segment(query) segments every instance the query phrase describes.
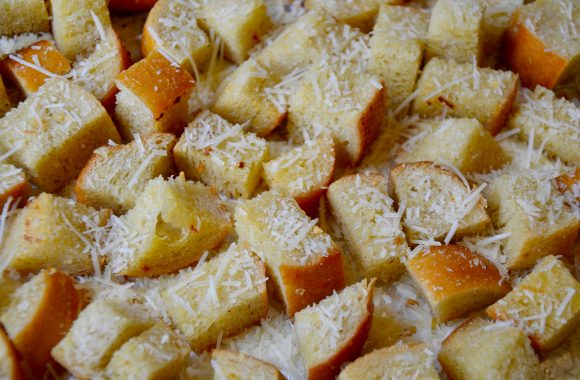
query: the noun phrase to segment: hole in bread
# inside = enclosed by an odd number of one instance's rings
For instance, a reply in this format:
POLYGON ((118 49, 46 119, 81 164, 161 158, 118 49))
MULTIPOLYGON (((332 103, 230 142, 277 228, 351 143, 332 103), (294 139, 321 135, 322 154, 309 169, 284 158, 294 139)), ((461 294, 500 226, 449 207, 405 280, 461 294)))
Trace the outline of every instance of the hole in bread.
POLYGON ((157 222, 155 228, 155 234, 160 238, 164 240, 170 240, 168 241, 176 240, 180 240, 182 237, 182 230, 179 228, 163 220, 163 219, 160 213, 157 217, 157 222))

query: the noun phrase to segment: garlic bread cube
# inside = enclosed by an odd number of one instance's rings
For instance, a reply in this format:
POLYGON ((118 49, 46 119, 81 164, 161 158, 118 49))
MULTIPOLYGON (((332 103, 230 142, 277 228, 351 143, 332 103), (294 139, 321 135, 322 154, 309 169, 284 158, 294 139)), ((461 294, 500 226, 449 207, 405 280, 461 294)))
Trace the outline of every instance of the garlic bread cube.
POLYGON ((82 308, 83 301, 81 295, 75 287, 75 281, 65 274, 51 269, 37 274, 16 290, 12 296, 9 303, 0 316, 0 320, 16 349, 22 357, 26 366, 35 377, 41 378, 48 370, 47 366, 54 363, 51 358, 51 350, 67 333, 82 308))
POLYGON ((2 21, 0 24, 0 35, 11 35, 29 32, 48 32, 50 29, 50 18, 44 0, 22 0, 17 2, 8 0, 0 1, 0 14, 2 14, 2 21))
POLYGON ((264 265, 247 246, 232 244, 226 251, 215 258, 198 266, 193 270, 186 270, 170 280, 161 291, 161 296, 169 317, 185 337, 195 352, 200 353, 215 344, 219 336, 228 337, 256 323, 268 313, 268 298, 264 265))
POLYGON ((275 366, 239 352, 217 349, 212 352, 212 365, 215 372, 214 379, 218 380, 223 378, 228 379, 243 379, 248 378, 259 380, 281 380, 285 379, 275 366))
POLYGON ((308 379, 333 379, 340 372, 341 366, 344 362, 351 361, 359 355, 366 340, 371 326, 373 307, 372 299, 374 284, 374 279, 369 282, 365 280, 345 288, 339 293, 335 293, 316 304, 299 311, 295 316, 295 322, 300 352, 304 358, 307 371, 308 379))
POLYGON ((130 276, 150 276, 173 272, 197 261, 205 251, 215 248, 221 244, 232 229, 232 225, 229 212, 214 190, 201 184, 186 180, 182 176, 165 180, 160 177, 149 181, 142 192, 135 200, 135 207, 121 217, 117 226, 113 228, 113 240, 120 244, 110 252, 109 263, 114 273, 130 276))
POLYGON ((23 370, 21 369, 19 357, 12 343, 3 328, 0 328, 0 378, 8 380, 24 380, 25 376, 23 370))
POLYGON ((120 142, 120 137, 111 119, 99 101, 91 94, 79 86, 60 78, 51 78, 34 93, 0 120, 0 150, 16 149, 10 159, 13 163, 26 171, 32 183, 46 191, 57 191, 77 176, 90 157, 93 150, 105 144, 110 140, 120 142))
POLYGON ((547 256, 538 262, 531 273, 524 278, 514 289, 503 298, 487 308, 487 313, 492 319, 512 321, 521 326, 528 334, 534 346, 540 350, 545 351, 553 349, 577 328, 580 324, 580 284, 572 275, 566 266, 557 258, 553 256, 547 256))
POLYGON ((19 198, 26 197, 30 191, 30 186, 22 169, 8 163, 0 162, 0 207, 1 207, 10 200, 10 204, 19 198))
POLYGON ((123 213, 134 207, 136 198, 143 192, 148 181, 159 176, 167 177, 171 174, 174 164, 171 156, 171 152, 176 142, 175 136, 168 133, 154 133, 142 139, 137 136, 137 139, 125 145, 104 146, 94 151, 93 155, 77 179, 74 190, 78 202, 97 208, 107 208, 119 213, 123 213))
POLYGON ((260 181, 262 165, 269 157, 269 148, 266 141, 252 133, 244 133, 242 125, 230 123, 218 115, 207 111, 202 111, 189 125, 185 130, 174 149, 174 155, 177 166, 189 178, 201 180, 207 185, 216 186, 218 190, 226 192, 229 196, 250 198, 260 181))
POLYGON ((300 208, 293 198, 282 196, 274 192, 264 192, 240 205, 235 212, 235 225, 240 241, 246 241, 255 249, 266 265, 269 277, 273 280, 278 298, 283 302, 287 313, 291 316, 301 309, 326 297, 335 290, 342 289, 345 285, 344 265, 341 253, 336 247, 329 236, 316 226, 316 220, 311 220, 300 208))

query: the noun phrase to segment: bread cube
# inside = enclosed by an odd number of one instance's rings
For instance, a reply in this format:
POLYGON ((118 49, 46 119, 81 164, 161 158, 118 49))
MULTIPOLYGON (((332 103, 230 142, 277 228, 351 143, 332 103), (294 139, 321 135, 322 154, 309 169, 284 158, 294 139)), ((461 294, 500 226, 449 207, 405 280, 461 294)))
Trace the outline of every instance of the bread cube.
POLYGON ((218 247, 232 229, 232 225, 229 212, 214 190, 201 184, 186 180, 182 176, 165 180, 160 177, 149 181, 142 192, 135 200, 135 207, 122 217, 118 226, 113 230, 114 238, 121 245, 110 252, 109 264, 113 272, 128 276, 150 276, 173 272, 197 261, 205 251, 218 247))
POLYGON ((556 348, 548 353, 540 364, 545 380, 573 380, 580 377, 580 329, 576 329, 569 337, 556 348))
POLYGON ((152 379, 175 378, 185 365, 188 355, 191 350, 186 341, 164 324, 160 322, 149 329, 125 342, 119 349, 114 352, 105 370, 108 377, 112 379, 152 379))
POLYGON ((387 89, 388 105, 391 110, 398 110, 402 103, 407 103, 402 106, 406 109, 410 102, 405 102, 414 91, 416 82, 421 68, 425 46, 424 40, 426 36, 429 22, 429 13, 415 8, 396 6, 382 6, 370 41, 371 56, 368 65, 368 70, 382 79, 387 89))
POLYGON ((203 68, 209 58, 211 50, 210 40, 203 30, 197 25, 200 11, 200 2, 191 1, 158 0, 149 13, 143 30, 142 43, 142 50, 144 57, 156 51, 160 51, 171 58, 191 73, 203 68))
POLYGON ((522 326, 529 335, 534 346, 540 350, 545 351, 553 349, 577 328, 580 323, 580 284, 572 275, 566 266, 556 256, 547 256, 538 262, 531 273, 524 278, 515 288, 502 299, 487 308, 487 315, 496 320, 505 320, 512 321, 522 326))
POLYGON ((26 366, 36 378, 41 378, 47 370, 47 365, 53 363, 50 354, 52 348, 64 337, 76 318, 82 306, 81 296, 75 287, 75 281, 64 273, 53 270, 48 270, 39 273, 15 291, 11 298, 10 302, 0 316, 0 320, 16 349, 22 357, 26 366))
POLYGON ((67 74, 71 69, 69 62, 65 56, 57 50, 53 42, 46 40, 41 40, 23 49, 17 51, 14 55, 7 58, 2 61, 2 68, 7 77, 14 83, 25 96, 28 96, 37 90, 45 81, 50 76, 67 74))
POLYGON ((18 354, 9 338, 2 328, 0 328, 0 378, 8 380, 24 380, 25 376, 20 366, 20 362, 18 354))
POLYGON ((485 6, 483 25, 484 55, 481 63, 486 67, 495 67, 500 59, 501 48, 503 36, 510 23, 511 16, 524 2, 524 0, 480 0, 480 5, 485 6))
POLYGON ((434 239, 443 240, 447 243, 454 238, 459 238, 466 235, 476 234, 483 231, 489 223, 490 219, 486 212, 487 203, 478 190, 474 190, 468 187, 467 181, 460 177, 461 172, 456 172, 451 168, 427 161, 398 164, 392 169, 390 179, 396 200, 406 206, 403 217, 403 226, 410 242, 416 244, 426 239, 434 239))
POLYGON ((268 31, 272 26, 264 0, 215 0, 204 4, 201 17, 198 21, 203 28, 213 32, 220 38, 224 45, 224 53, 226 57, 237 64, 243 63, 248 57, 248 52, 268 31))
POLYGON ((109 9, 116 12, 145 12, 150 10, 155 4, 157 0, 109 0, 108 5, 109 9))
POLYGON ((484 68, 478 68, 471 64, 433 58, 425 67, 417 85, 418 94, 413 104, 414 111, 422 116, 433 117, 444 114, 453 117, 477 118, 492 135, 497 134, 503 126, 512 107, 516 97, 518 85, 518 76, 512 72, 495 70, 484 68))
POLYGON ((96 300, 87 306, 79 315, 66 335, 52 350, 52 357, 69 372, 74 376, 80 378, 91 378, 102 374, 114 353, 126 342, 133 337, 139 335, 154 324, 141 305, 131 304, 124 304, 116 301, 104 300, 96 300))
POLYGON ((340 373, 337 380, 388 380, 407 379, 414 378, 428 380, 439 380, 440 378, 434 366, 434 355, 425 344, 402 344, 389 347, 374 351, 359 358, 345 367, 340 373))
POLYGON ((15 164, 25 170, 34 184, 46 191, 56 191, 76 177, 89 158, 94 149, 105 144, 110 140, 120 142, 120 137, 110 117, 100 103, 88 92, 79 86, 60 78, 51 78, 34 93, 0 120, 0 150, 17 149, 10 159, 15 164))
POLYGON ((2 21, 0 24, 0 35, 11 35, 28 32, 50 31, 50 18, 44 0, 22 0, 18 1, 4 0, 0 2, 0 14, 2 14, 2 21))
POLYGON ((378 174, 358 175, 346 176, 335 182, 330 186, 327 195, 331 210, 343 233, 350 251, 358 265, 361 274, 368 278, 375 277, 379 280, 387 281, 392 280, 404 272, 404 267, 401 262, 407 258, 408 248, 400 222, 401 215, 394 211, 392 199, 388 196, 387 179, 378 174))
POLYGON ((118 90, 115 84, 115 78, 124 70, 130 66, 130 59, 117 34, 111 27, 105 32, 106 38, 99 41, 91 54, 85 58, 75 62, 72 73, 72 81, 82 86, 93 94, 101 102, 108 112, 112 113, 115 107, 115 96, 118 90))
POLYGON ((580 221, 571 208, 565 202, 566 196, 557 190, 551 180, 552 173, 545 177, 538 171, 519 169, 517 173, 507 173, 499 176, 491 182, 485 193, 494 217, 494 224, 504 232, 511 233, 504 245, 504 251, 507 256, 507 265, 509 269, 522 269, 532 267, 537 260, 545 256, 551 255, 570 254, 580 227, 580 221))
POLYGON ((510 325, 491 322, 480 318, 474 318, 464 323, 444 340, 439 355, 439 360, 446 374, 451 378, 460 380, 465 379, 512 379, 521 378, 538 380, 542 378, 540 371, 539 362, 529 341, 524 332, 520 329, 510 325))
POLYGON ((541 146, 547 153, 575 166, 580 166, 580 149, 577 148, 580 143, 580 108, 572 102, 562 98, 558 98, 553 92, 540 86, 536 86, 533 92, 523 88, 523 100, 518 102, 508 120, 507 127, 519 129, 519 138, 525 142, 532 141, 535 148, 541 146))
POLYGON ((0 78, 0 118, 4 116, 5 113, 9 111, 12 107, 11 101, 7 93, 3 82, 1 76, 0 78))
POLYGON ((465 118, 457 119, 452 118, 441 120, 430 120, 420 121, 427 127, 426 134, 407 151, 402 151, 397 157, 398 162, 429 161, 451 164, 463 173, 481 173, 500 168, 508 160, 499 144, 481 124, 478 120, 465 118))
POLYGON ((570 82, 574 82, 580 73, 580 40, 574 37, 574 31, 580 28, 580 4, 573 0, 541 0, 519 7, 514 13, 505 34, 502 55, 503 60, 511 70, 519 74, 523 85, 532 89, 538 84, 552 90, 556 85, 570 82))
POLYGON ((31 201, 15 218, 13 223, 8 232, 3 250, 3 255, 9 255, 8 267, 24 272, 35 272, 44 268, 55 268, 71 275, 90 273, 99 270, 103 259, 100 255, 96 246, 97 237, 95 228, 101 227, 106 224, 109 214, 108 210, 97 211, 68 199, 63 198, 46 193, 42 193, 31 201))
POLYGON ((258 63, 254 59, 250 58, 236 69, 231 75, 227 77, 221 85, 220 91, 218 91, 212 111, 222 116, 230 122, 240 124, 248 122, 247 130, 261 136, 267 135, 285 120, 287 112, 286 104, 276 104, 266 95, 266 89, 275 85, 275 79, 258 63))
POLYGON ((303 145, 292 149, 264 165, 264 178, 270 189, 295 199, 300 207, 309 215, 315 215, 318 211, 320 198, 324 195, 326 189, 333 179, 336 158, 333 139, 327 135, 314 140, 308 141, 303 145))
POLYGON ((406 266, 414 281, 419 285, 433 312, 440 322, 446 322, 482 308, 488 306, 507 294, 511 289, 509 281, 503 278, 496 266, 481 255, 477 254, 462 246, 451 244, 453 245, 434 246, 420 252, 408 260, 406 266))
POLYGON ((316 304, 299 311, 295 316, 295 322, 300 352, 304 358, 307 371, 308 379, 334 379, 339 372, 343 363, 354 359, 358 357, 367 338, 371 325, 373 310, 372 295, 373 297, 374 279, 369 282, 365 280, 345 288, 339 293, 335 293, 316 304))
POLYGON ((104 33, 111 28, 111 22, 106 0, 89 0, 83 1, 81 5, 77 1, 71 0, 51 0, 50 6, 52 33, 59 49, 69 60, 73 60, 79 55, 85 55, 91 53, 100 39, 104 39, 104 33))
POLYGON ((293 198, 282 196, 274 192, 265 192, 240 205, 235 212, 235 225, 240 241, 245 241, 255 248, 267 267, 268 275, 273 281, 278 298, 283 301, 287 313, 290 317, 305 307, 322 299, 345 286, 345 272, 341 253, 336 247, 329 236, 316 226, 316 220, 309 219, 293 198))
MULTIPOLYGON (((128 54, 131 62, 137 62, 143 58, 141 47, 142 34, 147 15, 146 13, 140 13, 136 14, 132 14, 119 16, 119 15, 112 17, 112 25, 128 54)), ((114 1, 109 1, 109 6, 114 1)))
POLYGON ((26 197, 30 191, 30 186, 22 169, 16 167, 10 164, 0 162, 0 207, 4 206, 5 203, 9 202, 11 203, 19 198, 26 197))
POLYGON ((186 124, 187 115, 188 99, 194 86, 194 79, 183 69, 159 52, 154 52, 121 73, 116 80, 116 84, 120 91, 116 96, 115 116, 125 140, 131 140, 134 133, 146 135, 156 132, 172 132, 179 135, 186 124))
POLYGON ((172 173, 174 164, 171 156, 171 152, 176 142, 175 136, 168 133, 154 133, 144 138, 137 137, 137 139, 125 145, 104 146, 95 150, 92 157, 80 174, 75 184, 74 191, 78 202, 97 208, 108 208, 118 213, 123 213, 134 207, 136 198, 143 192, 148 181, 159 176, 167 177, 172 173))
POLYGON ((215 371, 214 380, 223 379, 248 379, 250 378, 258 380, 281 380, 285 379, 275 366, 239 352, 229 351, 230 350, 217 349, 212 352, 212 365, 215 371))
POLYGON ((169 317, 186 338, 195 352, 200 353, 216 343, 218 336, 228 337, 257 322, 268 313, 268 298, 264 265, 247 246, 232 244, 227 251, 215 258, 198 266, 195 270, 184 271, 169 281, 161 291, 161 296, 169 317))
POLYGON ((189 125, 185 130, 174 150, 175 161, 179 169, 185 173, 189 178, 198 179, 209 185, 213 185, 230 196, 248 198, 252 195, 260 180, 262 169, 262 164, 269 158, 269 148, 267 142, 251 133, 244 133, 242 125, 230 123, 219 116, 208 111, 203 111, 189 125))
POLYGON ((557 190, 564 195, 564 202, 573 208, 576 207, 576 208, 580 207, 580 168, 578 167, 571 172, 563 174, 553 179, 552 183, 556 190, 557 190))

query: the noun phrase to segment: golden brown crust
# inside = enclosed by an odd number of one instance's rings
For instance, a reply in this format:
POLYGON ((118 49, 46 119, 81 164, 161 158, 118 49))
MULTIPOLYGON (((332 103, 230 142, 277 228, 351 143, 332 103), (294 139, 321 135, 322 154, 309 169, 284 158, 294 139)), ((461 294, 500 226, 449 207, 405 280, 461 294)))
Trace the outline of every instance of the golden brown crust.
MULTIPOLYGON (((554 187, 562 194, 572 190, 572 186, 578 186, 580 183, 580 168, 576 168, 574 173, 570 174, 564 174, 557 177, 552 180, 554 187)), ((575 198, 580 202, 580 196, 575 198)))
POLYGON ((151 111, 155 120, 159 120, 165 111, 178 101, 180 97, 186 94, 194 88, 194 80, 189 73, 174 62, 169 61, 165 56, 158 52, 154 52, 145 58, 121 73, 117 78, 117 85, 123 90, 129 91, 142 100, 142 101, 151 111))
POLYGON ((519 78, 513 84, 512 88, 509 92, 509 94, 503 103, 498 110, 494 118, 492 119, 487 127, 487 129, 492 136, 498 134, 505 125, 509 114, 513 107, 515 101, 517 97, 518 92, 519 78))
POLYGON ((158 0, 109 0, 108 6, 111 11, 127 13, 132 13, 145 12, 151 9, 155 4, 158 0))
POLYGON ((15 185, 6 191, 2 194, 0 194, 0 209, 8 199, 8 198, 12 197, 13 201, 19 198, 21 199, 21 204, 25 202, 22 201, 30 194, 31 190, 30 183, 25 180, 15 185))
POLYGON ((375 93, 375 95, 363 113, 358 123, 358 129, 360 144, 358 148, 358 154, 351 163, 353 167, 358 164, 361 160, 380 130, 384 115, 386 111, 385 90, 384 82, 381 79, 382 88, 375 93))
POLYGON ((342 256, 341 252, 336 248, 329 251, 328 255, 321 257, 318 262, 308 265, 303 266, 281 265, 279 269, 286 296, 287 304, 287 315, 292 316, 297 312, 310 305, 319 301, 332 294, 333 290, 340 290, 346 285, 346 281, 342 256))
POLYGON ((225 349, 216 349, 212 351, 212 357, 219 362, 220 358, 230 361, 236 362, 243 366, 246 361, 248 363, 246 369, 254 369, 258 366, 264 373, 264 374, 268 373, 275 374, 274 380, 281 380, 285 379, 284 377, 275 366, 270 363, 261 360, 255 357, 245 354, 241 352, 233 351, 225 349))
POLYGON ((159 47, 156 42, 154 36, 151 34, 150 29, 155 21, 159 19, 162 8, 157 3, 157 6, 153 6, 148 15, 147 16, 143 29, 142 35, 141 46, 141 52, 143 57, 146 57, 150 54, 156 51, 159 47))
MULTIPOLYGON (((327 191, 329 185, 333 182, 334 174, 336 166, 336 161, 332 168, 327 177, 320 185, 320 186, 306 193, 301 194, 295 197, 295 199, 304 212, 310 217, 315 217, 318 213, 320 202, 321 197, 325 195, 327 191)), ((334 148, 333 151, 333 157, 334 155, 334 148)))
POLYGON ((24 374, 20 367, 18 354, 14 348, 11 341, 2 327, 0 325, 0 345, 5 347, 1 350, 6 353, 6 356, 0 360, 4 361, 9 366, 10 370, 9 377, 5 380, 24 380, 25 378, 24 374))

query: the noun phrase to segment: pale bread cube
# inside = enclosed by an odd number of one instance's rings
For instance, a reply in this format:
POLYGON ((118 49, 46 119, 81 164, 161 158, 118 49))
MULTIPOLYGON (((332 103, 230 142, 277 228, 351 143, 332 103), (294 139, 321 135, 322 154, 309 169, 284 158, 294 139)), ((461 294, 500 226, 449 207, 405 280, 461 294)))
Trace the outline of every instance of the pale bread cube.
POLYGON ((181 176, 165 180, 160 177, 149 181, 142 192, 135 200, 135 207, 121 217, 118 226, 113 230, 114 238, 120 245, 109 253, 109 264, 114 273, 131 276, 149 276, 173 272, 190 265, 199 259, 205 251, 218 247, 232 229, 231 217, 226 207, 214 190, 200 183, 194 183, 181 176))
POLYGON ((2 0, 0 3, 0 14, 2 14, 2 20, 0 23, 0 35, 11 35, 28 32, 48 32, 50 29, 50 18, 44 0, 21 0, 17 1, 9 0, 2 0))
POLYGON ((275 159, 268 162, 264 165, 264 178, 270 189, 294 198, 303 210, 309 215, 314 215, 318 212, 320 198, 324 195, 326 189, 333 179, 336 161, 333 138, 326 136, 305 143, 286 152, 275 159))
POLYGON ((185 365, 187 357, 191 350, 187 342, 163 323, 158 323, 149 329, 125 342, 112 356, 105 370, 106 375, 112 379, 145 379, 150 380, 176 377, 185 365))
POLYGON ((543 359, 540 365, 546 380, 573 380, 580 377, 580 327, 556 348, 548 353, 543 359))
POLYGON ((182 272, 174 278, 170 279, 161 291, 161 297, 169 317, 186 338, 194 351, 200 353, 215 344, 219 336, 226 338, 257 322, 268 313, 268 298, 264 265, 247 246, 232 244, 226 252, 192 270, 182 272))
POLYGON ((522 330, 508 324, 496 323, 479 318, 474 318, 464 323, 445 339, 439 354, 439 360, 446 374, 451 378, 459 380, 475 379, 523 379, 538 380, 542 379, 538 359, 526 335, 522 330))
POLYGON ((266 265, 269 277, 273 280, 278 298, 282 300, 287 313, 291 316, 301 309, 326 297, 335 290, 342 289, 345 285, 344 265, 341 253, 336 247, 329 236, 316 226, 314 221, 307 217, 293 198, 282 196, 274 192, 265 192, 240 205, 235 212, 235 225, 240 241, 245 241, 254 247, 266 265))
POLYGON ((359 358, 345 367, 340 373, 337 380, 392 380, 416 378, 426 380, 439 380, 440 378, 434 365, 435 358, 434 355, 425 344, 400 344, 374 351, 359 358))
POLYGON ((8 163, 0 162, 0 208, 8 202, 12 203, 19 199, 27 196, 30 191, 30 186, 22 169, 8 163))
POLYGON ((401 262, 407 258, 408 248, 400 221, 402 216, 393 210, 393 200, 389 197, 387 187, 388 179, 379 174, 357 175, 346 176, 330 185, 327 196, 331 210, 343 233, 347 244, 362 275, 368 278, 375 277, 381 281, 391 281, 404 272, 404 267, 401 262))
POLYGON ((567 267, 555 256, 547 256, 538 262, 531 273, 524 278, 515 288, 502 299, 486 309, 487 313, 492 319, 512 321, 522 326, 529 335, 534 346, 540 350, 545 351, 553 349, 577 328, 580 324, 580 284, 572 275, 567 267))
POLYGON ((242 125, 230 123, 218 115, 207 111, 202 111, 187 127, 178 142, 173 151, 177 167, 185 173, 187 177, 200 180, 208 185, 213 186, 231 196, 247 198, 251 197, 259 183, 262 171, 262 164, 269 158, 269 148, 266 141, 252 133, 245 133, 242 125))
POLYGON ((42 271, 17 289, 12 295, 9 303, 0 316, 0 320, 12 342, 22 358, 28 370, 36 377, 41 378, 48 370, 47 365, 54 365, 51 356, 51 350, 67 333, 82 307, 82 297, 75 287, 75 281, 64 273, 53 270, 42 271))
POLYGON ((484 68, 478 68, 472 63, 461 63, 434 58, 427 63, 417 84, 418 93, 413 104, 414 111, 421 116, 432 117, 444 114, 447 116, 473 118, 478 119, 492 135, 497 134, 503 126, 512 107, 516 97, 518 86, 518 76, 512 72, 495 70, 484 68))
POLYGON ((95 248, 97 233, 94 228, 102 227, 106 224, 109 214, 108 210, 97 211, 68 199, 63 198, 46 193, 42 193, 34 199, 16 215, 9 230, 1 253, 6 256, 8 267, 24 272, 35 272, 45 268, 55 268, 71 275, 89 273, 99 269, 103 259, 95 248))
POLYGON ((120 142, 120 137, 110 117, 97 99, 84 89, 61 78, 51 78, 34 93, 0 120, 0 150, 17 149, 9 159, 15 164, 25 170, 34 184, 46 191, 56 191, 76 177, 89 158, 93 150, 105 144, 110 140, 120 142))
POLYGON ((9 338, 3 328, 0 328, 0 378, 8 380, 24 380, 25 376, 23 371, 21 368, 18 354, 9 338))
POLYGON ((79 315, 66 335, 52 350, 52 357, 69 372, 74 376, 80 378, 91 378, 102 374, 114 353, 128 340, 148 329, 153 323, 141 305, 130 305, 108 300, 96 300, 89 304, 79 315))
POLYGON ((73 190, 79 202, 93 207, 108 208, 118 213, 125 212, 134 207, 136 198, 143 192, 148 181, 161 175, 165 177, 170 175, 174 166, 171 152, 176 142, 175 136, 168 133, 155 133, 142 139, 137 135, 137 139, 125 145, 104 146, 94 151, 93 155, 78 177, 73 190))
POLYGON ((308 379, 333 379, 339 372, 343 363, 354 359, 359 355, 366 340, 371 326, 373 307, 372 300, 373 296, 374 280, 369 281, 365 280, 345 288, 339 293, 335 293, 316 304, 299 311, 295 316, 295 322, 300 352, 304 358, 307 371, 308 379))
POLYGON ((229 379, 244 379, 267 380, 281 380, 285 379, 275 366, 239 352, 217 349, 212 352, 212 366, 214 370, 214 380, 229 379))
POLYGON ((501 168, 507 159, 500 145, 481 124, 477 119, 459 119, 449 118, 442 120, 425 120, 420 122, 426 127, 424 135, 407 151, 403 150, 397 157, 397 162, 429 161, 451 164, 463 173, 482 173, 501 168))
POLYGON ((478 191, 470 188, 468 183, 460 177, 461 172, 455 172, 453 168, 426 161, 398 164, 392 170, 390 176, 392 187, 396 200, 405 207, 402 224, 411 243, 416 244, 425 239, 436 239, 443 240, 447 243, 454 238, 483 232, 491 220, 486 212, 487 202, 478 191))

